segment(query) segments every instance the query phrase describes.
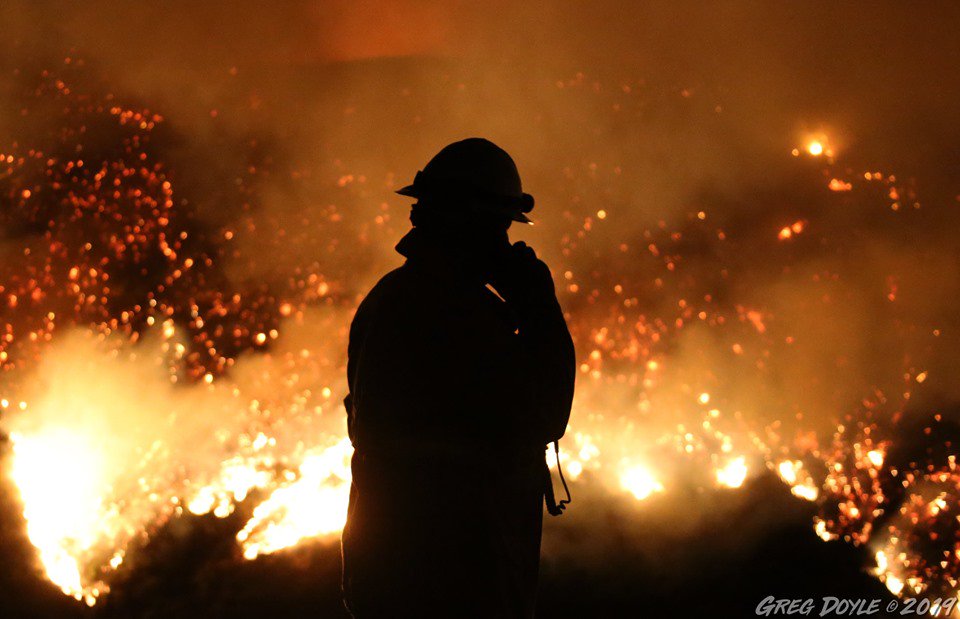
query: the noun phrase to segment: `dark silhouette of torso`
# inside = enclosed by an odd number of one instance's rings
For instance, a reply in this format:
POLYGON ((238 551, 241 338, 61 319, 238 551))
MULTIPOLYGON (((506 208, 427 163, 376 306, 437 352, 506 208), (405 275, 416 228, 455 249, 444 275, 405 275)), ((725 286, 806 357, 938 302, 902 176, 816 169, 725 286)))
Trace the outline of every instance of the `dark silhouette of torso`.
POLYGON ((407 263, 382 278, 360 305, 351 327, 348 369, 350 393, 346 400, 349 432, 355 448, 349 515, 343 536, 344 594, 348 607, 358 617, 531 617, 534 611, 545 487, 550 477, 544 463, 544 446, 563 435, 569 416, 575 372, 573 345, 547 273, 549 290, 505 300, 488 288, 486 279, 451 257, 442 245, 415 227, 397 246, 407 263))

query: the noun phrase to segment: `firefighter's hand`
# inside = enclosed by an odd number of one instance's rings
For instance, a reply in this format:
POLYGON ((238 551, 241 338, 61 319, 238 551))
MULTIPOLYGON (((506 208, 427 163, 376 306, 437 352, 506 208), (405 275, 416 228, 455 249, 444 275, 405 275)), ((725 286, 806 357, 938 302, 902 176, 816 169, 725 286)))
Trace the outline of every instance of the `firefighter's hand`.
POLYGON ((534 308, 556 300, 554 284, 550 271, 546 264, 536 256, 535 251, 525 243, 521 241, 510 246, 493 284, 506 300, 523 308, 534 308))

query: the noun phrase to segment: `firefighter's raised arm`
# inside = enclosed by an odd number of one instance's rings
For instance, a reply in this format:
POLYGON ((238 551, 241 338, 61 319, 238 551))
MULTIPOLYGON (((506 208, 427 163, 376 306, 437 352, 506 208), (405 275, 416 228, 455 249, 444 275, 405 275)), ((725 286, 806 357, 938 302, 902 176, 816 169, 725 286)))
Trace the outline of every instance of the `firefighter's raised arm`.
POLYGON ((555 286, 549 269, 545 263, 537 257, 533 249, 522 242, 513 244, 498 271, 494 285, 516 312, 520 322, 519 333, 523 358, 524 383, 529 387, 530 406, 538 424, 538 438, 544 445, 563 436, 569 419, 574 389, 576 366, 574 346, 555 292, 555 286))

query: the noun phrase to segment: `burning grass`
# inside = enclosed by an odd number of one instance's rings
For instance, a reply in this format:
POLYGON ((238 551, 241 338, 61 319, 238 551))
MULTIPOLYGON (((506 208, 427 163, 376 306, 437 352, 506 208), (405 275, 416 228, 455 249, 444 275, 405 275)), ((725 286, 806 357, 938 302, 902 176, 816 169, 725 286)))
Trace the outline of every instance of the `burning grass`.
MULTIPOLYGON (((32 119, 0 158, 4 262, 0 268, 2 411, 0 418, 13 444, 11 476, 20 491, 25 528, 49 579, 66 593, 91 605, 108 592, 115 573, 162 526, 186 512, 228 518, 241 502, 255 502, 235 536, 247 560, 339 533, 346 513, 350 454, 341 407, 347 327, 366 280, 390 262, 379 254, 372 265, 358 255, 396 240, 405 220, 383 205, 369 217, 323 202, 297 219, 275 216, 260 202, 271 174, 305 186, 308 175, 296 164, 271 163, 249 139, 250 159, 218 197, 226 214, 216 225, 198 216, 198 188, 180 183, 163 116, 99 95, 76 92, 68 78, 45 73, 20 94, 32 119), (242 264, 262 274, 283 266, 281 278, 237 277, 242 264), (324 259, 295 251, 308 236, 324 259)), ((785 149, 782 166, 799 171, 780 194, 750 196, 760 207, 737 210, 703 196, 678 216, 648 225, 621 200, 595 208, 598 195, 628 196, 636 182, 616 163, 586 161, 556 171, 553 203, 566 205, 545 226, 545 247, 577 345, 580 373, 574 413, 561 457, 572 481, 637 501, 668 501, 680 487, 702 494, 738 492, 756 476, 777 475, 798 499, 816 504, 813 528, 822 537, 876 548, 877 575, 894 594, 954 593, 960 557, 954 455, 895 456, 914 394, 939 380, 941 336, 953 326, 936 277, 917 271, 929 258, 914 237, 940 242, 938 220, 957 216, 932 207, 920 210, 912 184, 888 172, 855 170, 829 135, 785 149), (788 204, 763 211, 774 198, 788 204)), ((371 172, 334 174, 322 191, 356 203, 369 202, 371 172)), ((952 452, 950 438, 923 439, 952 452)), ((388 192, 394 176, 385 174, 380 192, 388 192)), ((563 90, 576 92, 584 83, 573 79, 563 90)))

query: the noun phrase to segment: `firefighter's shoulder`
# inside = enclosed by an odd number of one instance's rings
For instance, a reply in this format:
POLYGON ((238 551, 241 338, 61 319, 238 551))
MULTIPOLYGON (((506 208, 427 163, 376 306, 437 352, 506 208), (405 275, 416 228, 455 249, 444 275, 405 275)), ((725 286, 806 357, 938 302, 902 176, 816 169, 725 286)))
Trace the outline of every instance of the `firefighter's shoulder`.
POLYGON ((381 308, 391 311, 397 311, 414 303, 421 293, 418 280, 405 265, 397 268, 387 273, 377 282, 360 303, 357 313, 372 313, 381 308))

